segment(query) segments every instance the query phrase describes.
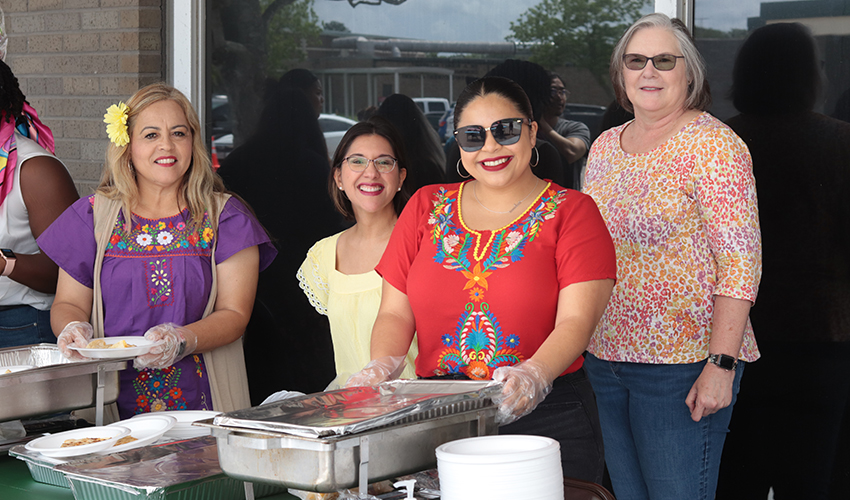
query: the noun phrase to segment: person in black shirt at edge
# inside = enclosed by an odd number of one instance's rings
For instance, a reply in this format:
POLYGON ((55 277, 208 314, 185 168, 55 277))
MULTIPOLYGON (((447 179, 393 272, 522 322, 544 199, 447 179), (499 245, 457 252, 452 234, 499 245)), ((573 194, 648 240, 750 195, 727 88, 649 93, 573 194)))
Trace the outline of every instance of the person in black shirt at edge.
POLYGON ((763 358, 747 366, 747 382, 740 391, 722 457, 717 499, 765 499, 772 486, 775 499, 827 499, 842 417, 850 394, 850 196, 850 124, 813 112, 820 88, 820 63, 816 43, 805 25, 781 22, 756 29, 742 45, 733 69, 732 101, 740 113, 726 122, 746 143, 751 153, 757 187, 763 248, 763 273, 758 300, 749 314, 763 358))

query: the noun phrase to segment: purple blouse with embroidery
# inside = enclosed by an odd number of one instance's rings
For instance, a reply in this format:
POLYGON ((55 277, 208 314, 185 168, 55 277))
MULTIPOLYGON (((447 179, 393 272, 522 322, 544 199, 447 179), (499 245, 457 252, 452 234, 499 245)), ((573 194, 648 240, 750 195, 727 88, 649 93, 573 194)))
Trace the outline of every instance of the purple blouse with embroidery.
MULTIPOLYGON (((130 233, 125 233, 123 216, 119 216, 107 246, 101 277, 104 308, 104 328, 106 336, 142 336, 150 327, 169 322, 184 325, 200 320, 207 303, 212 282, 210 260, 213 232, 206 216, 201 227, 189 232, 187 225, 188 209, 180 214, 157 220, 136 217, 130 233)), ((131 366, 120 373, 121 387, 118 404, 121 419, 148 411, 213 409, 209 382, 202 355, 190 355, 167 369, 136 370, 131 366)), ((38 239, 39 247, 66 272, 84 286, 93 288, 93 272, 96 249, 93 222, 93 195, 74 202, 38 239)), ((231 197, 221 214, 215 262, 221 263, 245 248, 259 246, 261 271, 270 264, 277 252, 262 227, 241 202, 231 197)))

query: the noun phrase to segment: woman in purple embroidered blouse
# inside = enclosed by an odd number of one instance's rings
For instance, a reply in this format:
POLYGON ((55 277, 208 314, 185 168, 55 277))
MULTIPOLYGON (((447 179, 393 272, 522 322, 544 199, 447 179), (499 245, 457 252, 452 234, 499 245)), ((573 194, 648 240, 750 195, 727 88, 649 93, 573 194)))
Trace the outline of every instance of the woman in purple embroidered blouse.
MULTIPOLYGON (((235 198, 228 199, 218 220, 210 217, 225 186, 211 168, 195 110, 181 92, 164 84, 154 84, 137 91, 126 103, 110 107, 105 117, 110 140, 105 173, 97 192, 120 203, 121 209, 105 251, 101 276, 105 336, 138 336, 166 342, 134 360, 134 367, 122 371, 118 407, 121 418, 149 411, 196 409, 214 409, 203 353, 239 340, 251 316, 258 275, 277 254, 264 230, 244 204, 235 198), (217 296, 213 313, 203 317, 212 286, 211 254, 214 247, 217 278, 217 296)), ((90 321, 93 300, 94 264, 97 251, 93 218, 94 195, 72 204, 38 240, 39 247, 61 267, 51 321, 61 352, 69 358, 80 358, 69 346, 85 347, 94 334, 90 321)))

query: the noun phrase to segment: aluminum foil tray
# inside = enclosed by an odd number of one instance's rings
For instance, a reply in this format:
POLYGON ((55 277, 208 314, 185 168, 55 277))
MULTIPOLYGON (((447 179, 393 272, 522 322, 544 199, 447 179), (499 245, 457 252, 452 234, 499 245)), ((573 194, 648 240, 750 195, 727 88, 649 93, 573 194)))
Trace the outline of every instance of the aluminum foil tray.
POLYGON ((372 387, 355 387, 291 398, 260 406, 228 413, 215 417, 213 423, 217 426, 237 428, 243 430, 268 431, 309 438, 319 438, 355 434, 388 425, 406 418, 430 418, 459 410, 456 404, 466 402, 467 406, 464 412, 474 406, 482 407, 490 404, 490 397, 501 389, 500 383, 489 381, 395 380, 372 387))
POLYGON ((102 388, 104 405, 113 402, 118 398, 119 384, 118 371, 127 368, 127 359, 98 360, 75 362, 64 358, 55 344, 37 344, 28 346, 0 349, 0 374, 3 366, 34 365, 33 369, 0 375, 0 421, 13 420, 95 406, 98 384, 102 388))
POLYGON ((61 472, 54 470, 55 466, 67 462, 64 460, 47 457, 40 454, 40 453, 27 450, 24 445, 18 445, 9 449, 9 455, 25 462, 33 479, 37 482, 65 488, 70 488, 69 482, 61 472))
MULTIPOLYGON (((95 454, 76 457, 69 460, 48 457, 26 449, 22 444, 9 450, 9 455, 25 462, 34 481, 70 489, 72 484, 63 472, 55 467, 68 463, 70 467, 77 467, 75 462, 83 462, 82 469, 87 470, 104 459, 103 455, 95 454)), ((110 499, 116 498, 116 486, 120 496, 133 490, 131 498, 136 499, 140 498, 135 489, 141 486, 125 485, 119 486, 93 480, 85 484, 84 473, 80 473, 76 481, 81 492, 85 492, 86 497, 110 499)), ((145 489, 145 494, 152 498, 190 498, 194 497, 200 499, 221 498, 217 496, 208 496, 206 487, 190 493, 191 497, 185 494, 177 495, 179 488, 169 487, 158 488, 154 484, 154 490, 145 489)), ((258 483, 253 485, 255 498, 261 498, 286 491, 284 487, 258 483)), ((122 459, 126 460, 128 466, 134 460, 153 456, 161 459, 162 451, 150 452, 151 451, 140 452, 131 456, 125 455, 132 451, 124 452, 122 459)), ((154 445, 147 448, 161 448, 178 453, 187 447, 181 443, 190 442, 181 440, 179 446, 166 448, 170 443, 154 445)), ((211 471, 220 475, 221 470, 218 466, 217 455, 206 453, 206 458, 213 457, 210 461, 211 471)), ((242 489, 242 495, 235 498, 244 498, 244 483, 234 484, 228 479, 225 486, 229 489, 242 489)), ((211 438, 205 437, 201 447, 208 447, 211 438)))
POLYGON ((62 472, 69 482, 76 500, 138 500, 142 499, 183 500, 216 500, 245 499, 244 484, 223 474, 218 462, 215 440, 208 436, 202 438, 180 441, 162 445, 145 447, 114 454, 98 456, 55 466, 55 470, 62 472))

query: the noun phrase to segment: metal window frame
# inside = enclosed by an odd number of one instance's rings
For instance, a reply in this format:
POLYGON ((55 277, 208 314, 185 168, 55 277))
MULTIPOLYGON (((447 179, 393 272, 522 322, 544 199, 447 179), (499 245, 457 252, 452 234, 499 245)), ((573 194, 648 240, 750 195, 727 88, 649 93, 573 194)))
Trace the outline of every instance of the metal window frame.
POLYGON ((206 0, 166 0, 164 5, 166 13, 166 40, 167 56, 165 80, 186 95, 198 114, 203 129, 206 118, 206 89, 205 44, 206 0))

